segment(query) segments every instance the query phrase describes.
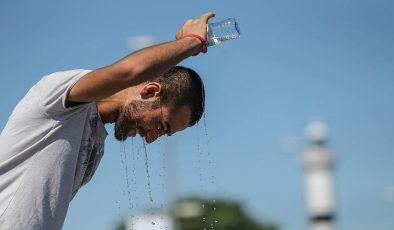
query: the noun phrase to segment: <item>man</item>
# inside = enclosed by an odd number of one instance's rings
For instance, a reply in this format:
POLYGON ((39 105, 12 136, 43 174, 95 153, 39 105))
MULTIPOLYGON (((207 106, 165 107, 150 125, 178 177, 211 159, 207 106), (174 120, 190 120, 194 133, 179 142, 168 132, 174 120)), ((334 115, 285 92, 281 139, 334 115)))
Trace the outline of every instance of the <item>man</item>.
POLYGON ((95 172, 103 153, 104 141, 107 135, 103 123, 115 123, 115 138, 123 142, 129 136, 141 135, 149 144, 164 134, 171 135, 194 124, 200 119, 204 109, 204 90, 202 82, 198 75, 193 70, 183 67, 173 67, 188 57, 207 51, 205 46, 206 28, 207 21, 215 15, 209 12, 204 14, 198 19, 186 21, 176 34, 176 40, 147 48, 133 53, 111 65, 94 71, 76 70, 55 73, 45 77, 33 87, 18 104, 11 115, 0 137, 0 229, 61 229, 65 218, 69 203, 80 187, 88 182, 95 172))

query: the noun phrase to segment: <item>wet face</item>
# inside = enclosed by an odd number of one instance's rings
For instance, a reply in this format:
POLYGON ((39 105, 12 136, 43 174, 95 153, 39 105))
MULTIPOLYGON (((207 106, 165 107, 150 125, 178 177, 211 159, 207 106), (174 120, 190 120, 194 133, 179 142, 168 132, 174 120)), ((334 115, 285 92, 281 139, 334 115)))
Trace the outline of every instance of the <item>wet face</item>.
POLYGON ((164 135, 171 135, 179 131, 183 130, 189 126, 191 111, 186 105, 182 107, 171 114, 169 108, 166 106, 159 106, 157 102, 143 101, 133 101, 119 110, 115 123, 115 138, 120 141, 125 141, 129 136, 133 137, 138 134, 145 139, 146 143, 151 143, 161 136, 164 135))

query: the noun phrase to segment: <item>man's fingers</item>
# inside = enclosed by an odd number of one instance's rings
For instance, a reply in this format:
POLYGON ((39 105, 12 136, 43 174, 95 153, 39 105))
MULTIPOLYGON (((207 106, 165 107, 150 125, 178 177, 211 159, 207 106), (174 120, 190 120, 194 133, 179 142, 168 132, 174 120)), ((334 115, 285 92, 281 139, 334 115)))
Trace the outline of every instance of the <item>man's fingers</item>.
POLYGON ((203 13, 205 14, 201 15, 200 20, 205 21, 203 22, 208 23, 208 20, 216 15, 212 12, 206 12, 208 13, 203 13))
POLYGON ((186 25, 192 24, 193 20, 194 19, 189 19, 185 22, 185 26, 186 25))

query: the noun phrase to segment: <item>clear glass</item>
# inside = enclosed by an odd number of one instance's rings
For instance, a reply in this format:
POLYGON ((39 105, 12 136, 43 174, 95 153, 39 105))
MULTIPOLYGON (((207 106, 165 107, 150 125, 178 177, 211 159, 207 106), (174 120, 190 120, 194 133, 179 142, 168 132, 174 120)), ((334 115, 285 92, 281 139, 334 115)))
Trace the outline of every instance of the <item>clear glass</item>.
POLYGON ((237 39, 240 37, 240 30, 237 22, 234 18, 230 18, 228 19, 214 23, 209 23, 207 26, 207 41, 206 45, 208 46, 212 46, 224 42, 224 41, 237 39))

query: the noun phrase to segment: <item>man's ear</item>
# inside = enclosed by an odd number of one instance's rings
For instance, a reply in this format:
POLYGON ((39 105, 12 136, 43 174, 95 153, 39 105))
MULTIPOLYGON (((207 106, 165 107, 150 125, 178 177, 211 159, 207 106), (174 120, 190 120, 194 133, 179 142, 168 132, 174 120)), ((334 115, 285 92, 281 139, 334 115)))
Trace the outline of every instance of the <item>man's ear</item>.
POLYGON ((153 97, 158 96, 160 95, 162 91, 162 87, 160 83, 154 82, 150 82, 143 86, 143 87, 141 91, 140 90, 140 95, 142 99, 148 99, 153 97))

